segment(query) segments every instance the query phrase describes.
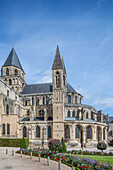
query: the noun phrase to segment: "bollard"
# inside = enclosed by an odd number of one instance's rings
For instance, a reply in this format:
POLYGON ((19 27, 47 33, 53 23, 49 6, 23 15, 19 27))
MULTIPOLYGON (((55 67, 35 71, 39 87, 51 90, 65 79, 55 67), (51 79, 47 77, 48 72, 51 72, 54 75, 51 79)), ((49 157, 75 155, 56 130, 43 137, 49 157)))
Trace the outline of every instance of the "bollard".
POLYGON ((14 150, 12 150, 12 156, 14 156, 14 150))
POLYGON ((48 155, 47 162, 48 167, 50 164, 50 157, 48 155))
POLYGON ((72 167, 72 170, 75 170, 75 167, 72 167))
POLYGON ((58 170, 61 170, 61 160, 59 160, 58 166, 58 170))
POLYGON ((21 158, 22 156, 22 150, 21 152, 21 158))
POLYGON ((40 162, 40 153, 39 155, 38 162, 40 162))
POLYGON ((31 151, 30 157, 32 160, 32 153, 31 151))
POLYGON ((6 149, 6 154, 8 154, 8 149, 6 149))

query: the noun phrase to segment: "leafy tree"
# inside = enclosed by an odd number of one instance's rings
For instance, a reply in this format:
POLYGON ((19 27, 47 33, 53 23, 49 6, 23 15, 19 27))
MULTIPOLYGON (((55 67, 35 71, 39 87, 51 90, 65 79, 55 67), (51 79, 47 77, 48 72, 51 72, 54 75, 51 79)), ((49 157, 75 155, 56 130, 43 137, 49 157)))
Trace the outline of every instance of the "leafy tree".
POLYGON ((103 141, 99 142, 98 141, 97 148, 97 149, 101 150, 103 153, 103 149, 104 151, 107 147, 107 144, 103 141))
POLYGON ((21 144, 20 148, 23 149, 27 149, 27 145, 24 137, 24 135, 21 142, 21 144))
POLYGON ((65 143, 63 136, 61 141, 62 145, 61 151, 62 153, 66 153, 67 151, 67 149, 65 143))

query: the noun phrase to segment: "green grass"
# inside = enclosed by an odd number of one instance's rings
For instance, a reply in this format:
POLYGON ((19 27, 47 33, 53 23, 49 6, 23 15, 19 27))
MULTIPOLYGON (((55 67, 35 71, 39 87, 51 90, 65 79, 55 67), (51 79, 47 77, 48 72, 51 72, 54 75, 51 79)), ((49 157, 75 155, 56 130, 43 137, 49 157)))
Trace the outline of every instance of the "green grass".
POLYGON ((99 161, 99 162, 108 163, 108 162, 113 165, 113 156, 99 156, 93 155, 95 156, 89 155, 80 155, 82 156, 78 155, 80 158, 84 157, 91 158, 91 159, 99 161))

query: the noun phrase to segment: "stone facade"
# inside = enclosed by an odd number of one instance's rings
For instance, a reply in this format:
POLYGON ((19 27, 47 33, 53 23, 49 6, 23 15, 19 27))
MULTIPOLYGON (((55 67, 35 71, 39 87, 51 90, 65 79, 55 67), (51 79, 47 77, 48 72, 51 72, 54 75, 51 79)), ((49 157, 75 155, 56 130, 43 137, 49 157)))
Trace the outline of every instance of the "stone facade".
POLYGON ((82 104, 83 96, 75 91, 72 87, 67 81, 67 77, 66 70, 63 59, 63 57, 61 61, 58 45, 57 48, 56 53, 52 68, 52 83, 38 84, 31 85, 27 85, 25 81, 25 74, 14 49, 11 50, 10 54, 7 59, 1 70, 0 87, 0 137, 5 137, 22 138, 24 134, 24 136, 28 138, 32 144, 41 145, 47 145, 48 140, 51 138, 56 138, 60 139, 63 137, 69 147, 74 146, 79 146, 83 145, 90 146, 96 146, 97 142, 104 140, 106 143, 108 140, 108 128, 106 115, 103 115, 102 111, 98 111, 93 107, 88 105, 82 104))

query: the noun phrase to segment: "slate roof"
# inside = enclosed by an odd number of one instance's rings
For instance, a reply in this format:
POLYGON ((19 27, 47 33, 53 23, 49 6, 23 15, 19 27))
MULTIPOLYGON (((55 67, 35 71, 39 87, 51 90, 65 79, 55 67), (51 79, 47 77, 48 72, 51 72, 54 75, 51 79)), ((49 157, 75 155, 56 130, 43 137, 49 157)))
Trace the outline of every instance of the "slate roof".
POLYGON ((113 123, 113 117, 109 117, 109 122, 108 120, 109 123, 113 123))
POLYGON ((24 73, 24 71, 19 60, 14 48, 13 47, 6 61, 3 66, 14 66, 18 68, 20 68, 24 73))
POLYGON ((53 70, 56 69, 62 69, 63 68, 62 64, 62 60, 61 59, 58 45, 57 44, 57 48, 54 60, 52 68, 53 70))
MULTIPOLYGON (((30 94, 45 93, 52 93, 53 91, 53 87, 52 83, 46 83, 44 84, 39 84, 25 85, 25 86, 21 94, 30 94)), ((67 85, 67 92, 75 92, 76 94, 76 92, 73 88, 68 82, 67 85)))

